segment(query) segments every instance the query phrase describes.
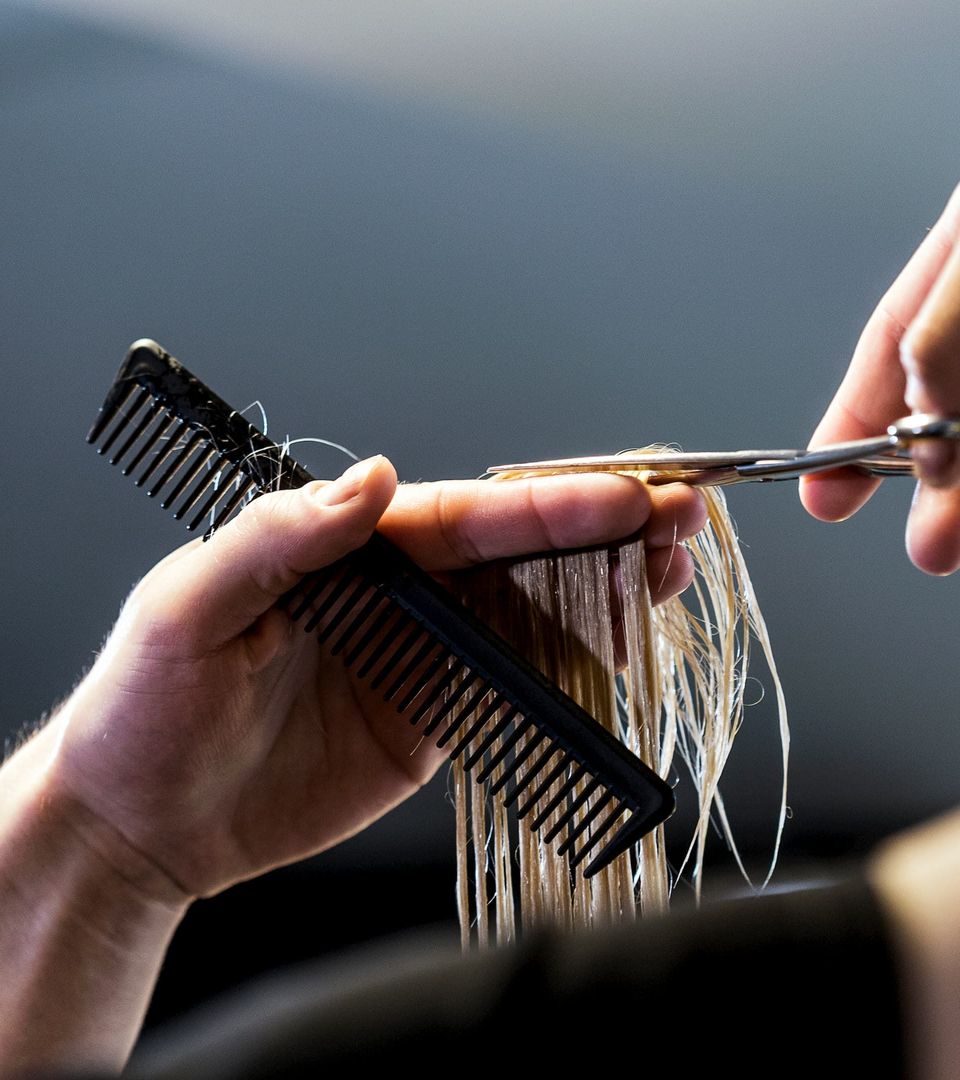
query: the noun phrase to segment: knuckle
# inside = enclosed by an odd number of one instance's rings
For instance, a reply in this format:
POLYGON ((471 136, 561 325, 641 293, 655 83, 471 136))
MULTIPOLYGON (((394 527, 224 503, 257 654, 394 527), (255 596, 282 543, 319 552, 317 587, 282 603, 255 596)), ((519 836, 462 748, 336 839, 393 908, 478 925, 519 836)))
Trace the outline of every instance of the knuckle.
POLYGON ((536 547, 548 550, 560 550, 574 546, 578 535, 592 535, 595 530, 593 519, 596 507, 577 490, 565 492, 562 513, 557 513, 556 505, 535 480, 526 480, 525 510, 536 534, 536 547))
POLYGON ((236 526, 235 532, 244 535, 251 533, 270 530, 281 524, 286 514, 289 498, 287 492, 274 492, 264 494, 255 499, 240 513, 232 524, 236 526))
POLYGON ((436 500, 436 514, 440 535, 444 544, 448 547, 454 559, 474 565, 484 561, 483 553, 479 549, 472 535, 466 518, 461 509, 461 504, 446 487, 441 486, 438 490, 436 500))
POLYGON ((905 334, 901 341, 900 352, 902 364, 907 374, 927 378, 936 378, 957 367, 960 361, 956 348, 936 328, 923 324, 912 326, 905 334))

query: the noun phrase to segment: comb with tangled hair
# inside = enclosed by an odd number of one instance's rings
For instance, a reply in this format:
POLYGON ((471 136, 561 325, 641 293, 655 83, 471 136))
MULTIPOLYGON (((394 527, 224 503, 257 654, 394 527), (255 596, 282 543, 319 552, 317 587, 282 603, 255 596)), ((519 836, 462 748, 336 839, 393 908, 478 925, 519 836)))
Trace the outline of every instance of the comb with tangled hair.
MULTIPOLYGON (((668 817, 675 807, 672 792, 664 781, 383 536, 376 533, 362 548, 306 578, 282 600, 287 612, 360 679, 395 705, 399 720, 418 727, 480 781, 492 780, 491 790, 536 832, 549 818, 549 840, 586 878, 597 873, 668 817)), ((302 486, 314 477, 153 341, 143 339, 131 347, 86 440, 193 531, 206 522, 209 536, 261 493, 302 486)))

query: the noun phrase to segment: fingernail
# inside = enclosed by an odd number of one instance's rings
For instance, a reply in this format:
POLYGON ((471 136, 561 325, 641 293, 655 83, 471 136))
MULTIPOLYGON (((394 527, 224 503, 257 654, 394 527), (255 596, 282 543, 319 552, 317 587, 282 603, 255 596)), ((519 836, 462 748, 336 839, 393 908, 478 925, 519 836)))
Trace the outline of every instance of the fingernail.
POLYGON ((324 505, 330 506, 343 504, 356 497, 360 492, 370 474, 383 459, 381 455, 376 455, 358 462, 348 468, 339 478, 319 489, 315 497, 324 505))
POLYGON ((910 449, 919 477, 926 483, 936 487, 948 486, 955 482, 958 469, 958 461, 957 446, 955 442, 942 439, 916 440, 910 449))
POLYGON ((960 538, 952 524, 951 498, 923 483, 918 483, 907 524, 906 537, 907 550, 911 560, 917 567, 926 573, 939 576, 945 576, 955 572, 960 565, 960 538))
POLYGON ((925 411, 924 404, 926 400, 926 392, 924 384, 916 374, 911 372, 907 374, 904 393, 904 401, 911 411, 916 413, 925 411))

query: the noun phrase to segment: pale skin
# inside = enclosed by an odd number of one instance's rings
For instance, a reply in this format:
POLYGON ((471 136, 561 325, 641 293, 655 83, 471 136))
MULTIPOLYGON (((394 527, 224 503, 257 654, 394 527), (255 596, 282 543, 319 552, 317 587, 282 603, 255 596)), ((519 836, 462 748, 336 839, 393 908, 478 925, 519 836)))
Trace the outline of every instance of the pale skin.
MULTIPOLYGON (((879 304, 862 335, 846 374, 810 445, 874 435, 898 418, 915 411, 960 417, 960 188, 956 189, 942 215, 879 304)), ((954 1080, 960 1070, 960 812, 955 811, 937 821, 887 842, 870 863, 870 876, 886 905, 896 928, 905 983, 908 1047, 915 1077, 925 1080, 954 1080)), ((918 568, 932 574, 949 574, 960 568, 960 458, 955 444, 921 446, 916 449, 920 478, 909 516, 906 537, 907 553, 918 568)), ((815 517, 831 521, 843 520, 859 510, 879 484, 848 469, 805 479, 801 484, 802 502, 815 517)))
POLYGON ((399 488, 390 462, 376 457, 353 468, 335 482, 262 497, 206 544, 192 542, 163 561, 136 587, 91 671, 44 729, 5 765, 0 787, 0 1074, 45 1066, 120 1068, 136 1038, 167 943, 191 902, 276 866, 322 851, 363 828, 425 783, 444 759, 372 693, 275 607, 275 601, 307 571, 326 565, 363 543, 377 525, 428 569, 441 575, 500 556, 601 543, 644 530, 656 600, 684 589, 692 574, 690 558, 676 543, 702 527, 705 513, 699 495, 681 486, 651 490, 627 476, 557 477, 503 484, 452 482, 399 488))
MULTIPOLYGON (((960 190, 958 186, 939 219, 880 302, 863 331, 846 374, 832 402, 810 441, 812 446, 882 433, 890 423, 914 411, 960 417, 960 190)), ((917 567, 931 574, 949 574, 960 568, 960 459, 956 445, 929 445, 916 448, 921 478, 909 517, 906 538, 908 554, 917 567)), ((849 469, 805 478, 800 487, 802 502, 812 515, 826 521, 841 521, 851 516, 868 500, 880 482, 849 469)))

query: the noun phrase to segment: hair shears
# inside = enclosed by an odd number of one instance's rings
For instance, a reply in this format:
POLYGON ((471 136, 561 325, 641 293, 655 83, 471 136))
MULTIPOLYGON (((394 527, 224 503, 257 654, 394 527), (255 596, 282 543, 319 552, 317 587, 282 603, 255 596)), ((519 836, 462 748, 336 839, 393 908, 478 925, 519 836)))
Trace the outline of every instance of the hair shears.
POLYGON ((960 419, 915 413, 890 425, 884 434, 863 439, 831 444, 808 450, 746 450, 727 452, 632 452, 491 466, 488 473, 519 472, 584 472, 642 470, 648 483, 684 482, 691 485, 724 486, 740 483, 795 479, 804 475, 842 467, 854 467, 870 475, 881 476, 915 475, 910 447, 918 440, 941 439, 960 440, 960 419))

